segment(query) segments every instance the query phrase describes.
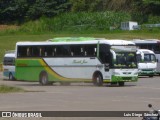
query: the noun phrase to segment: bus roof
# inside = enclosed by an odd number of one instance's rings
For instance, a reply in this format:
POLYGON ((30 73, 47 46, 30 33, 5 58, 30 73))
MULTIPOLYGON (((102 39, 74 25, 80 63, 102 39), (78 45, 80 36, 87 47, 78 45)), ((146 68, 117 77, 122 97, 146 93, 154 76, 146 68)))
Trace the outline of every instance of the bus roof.
POLYGON ((15 57, 15 53, 7 53, 3 56, 6 57, 15 57))
POLYGON ((140 39, 133 39, 133 42, 137 44, 139 43, 140 44, 145 44, 152 43, 150 44, 155 43, 160 43, 160 40, 156 39, 142 39, 144 40, 140 39))
POLYGON ((152 54, 156 54, 152 51, 147 49, 139 49, 138 48, 137 53, 141 54, 140 53, 152 54))
POLYGON ((24 45, 22 46, 29 45, 53 45, 68 44, 92 44, 103 43, 111 45, 134 45, 136 44, 131 41, 123 40, 115 39, 111 40, 103 38, 99 38, 85 37, 63 37, 61 38, 57 38, 51 39, 47 41, 35 42, 17 42, 16 46, 17 45, 24 45))

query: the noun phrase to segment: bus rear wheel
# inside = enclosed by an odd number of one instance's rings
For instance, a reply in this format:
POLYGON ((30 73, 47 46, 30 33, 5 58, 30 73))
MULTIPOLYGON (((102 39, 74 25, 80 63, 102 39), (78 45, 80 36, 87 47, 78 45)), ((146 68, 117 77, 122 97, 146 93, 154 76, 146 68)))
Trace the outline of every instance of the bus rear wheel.
POLYGON ((96 86, 102 86, 103 84, 103 79, 101 74, 99 73, 98 73, 94 75, 93 80, 93 84, 96 86))
POLYGON ((48 85, 49 84, 48 79, 48 74, 45 72, 41 72, 40 76, 39 81, 41 85, 48 85))

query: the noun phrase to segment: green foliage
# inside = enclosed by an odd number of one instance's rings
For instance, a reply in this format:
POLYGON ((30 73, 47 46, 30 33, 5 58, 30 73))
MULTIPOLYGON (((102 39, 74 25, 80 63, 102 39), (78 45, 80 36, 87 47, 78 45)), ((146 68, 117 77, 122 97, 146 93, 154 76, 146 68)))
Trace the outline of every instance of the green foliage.
MULTIPOLYGON (((160 15, 160 0, 0 0, 0 24, 20 23, 21 24, 27 21, 36 20, 42 17, 52 18, 58 16, 64 13, 69 12, 98 12, 113 11, 117 11, 117 12, 121 11, 125 12, 129 14, 131 11, 132 15, 132 19, 133 21, 137 21, 141 24, 142 23, 147 23, 149 18, 147 17, 150 15, 156 16, 160 15)), ((63 26, 65 25, 60 25, 63 26)), ((37 28, 40 29, 42 28, 37 28)))
POLYGON ((141 13, 143 13, 143 15, 151 15, 149 14, 156 15, 160 15, 160 11, 159 13, 160 9, 160 0, 134 0, 133 8, 134 8, 132 12, 134 13, 135 11, 141 13))
POLYGON ((75 12, 84 11, 90 12, 105 11, 111 10, 116 11, 129 11, 134 0, 70 0, 71 5, 72 3, 71 11, 75 12))
POLYGON ((149 4, 160 5, 160 0, 144 0, 142 1, 146 4, 149 4))
POLYGON ((49 31, 52 32, 61 32, 66 31, 77 32, 96 31, 108 31, 111 26, 117 28, 119 28, 122 21, 129 21, 131 17, 130 16, 130 15, 124 12, 114 12, 108 11, 106 12, 87 12, 89 13, 83 12, 75 13, 63 14, 59 16, 52 18, 47 18, 43 17, 39 20, 31 22, 29 22, 23 25, 20 29, 20 31, 27 32, 32 32, 30 33, 39 32, 49 31))
POLYGON ((33 20, 37 19, 43 16, 50 17, 52 17, 66 11, 68 9, 69 3, 68 4, 66 0, 60 0, 62 1, 58 0, 35 0, 33 1, 35 2, 31 1, 30 6, 27 12, 27 17, 33 20))
POLYGON ((0 0, 0 23, 11 23, 15 22, 20 23, 24 22, 26 19, 29 20, 34 20, 39 18, 43 16, 52 17, 56 15, 64 12, 68 10, 70 5, 67 0, 0 0))
POLYGON ((146 23, 153 24, 159 24, 160 22, 160 16, 156 16, 150 15, 148 19, 148 22, 146 23))
POLYGON ((134 11, 136 12, 132 12, 131 17, 132 21, 136 21, 140 24, 147 23, 148 21, 148 15, 142 12, 140 12, 134 11))
POLYGON ((0 16, 1 20, 0 18, 0 23, 13 23, 11 22, 16 21, 20 22, 23 21, 24 17, 26 14, 27 9, 28 5, 26 0, 0 0, 0 16))
POLYGON ((17 92, 24 92, 24 90, 20 88, 16 87, 8 86, 4 85, 0 85, 0 93, 4 93, 17 92))
POLYGON ((72 5, 71 11, 75 12, 79 11, 78 12, 82 11, 80 12, 85 11, 90 11, 91 12, 96 11, 100 11, 104 10, 104 0, 70 0, 70 2, 72 5))

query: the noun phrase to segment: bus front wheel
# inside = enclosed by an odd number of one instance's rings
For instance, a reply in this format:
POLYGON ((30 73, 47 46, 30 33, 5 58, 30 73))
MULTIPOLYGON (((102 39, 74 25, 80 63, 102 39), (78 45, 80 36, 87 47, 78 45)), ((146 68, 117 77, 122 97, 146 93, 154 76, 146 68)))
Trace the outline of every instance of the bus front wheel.
POLYGON ((149 75, 149 77, 153 77, 153 75, 149 75))
POLYGON ((101 74, 99 73, 98 73, 94 75, 93 80, 93 84, 96 86, 102 86, 103 84, 103 79, 101 74))
POLYGON ((119 86, 124 86, 124 82, 119 82, 119 84, 118 82, 119 86))
POLYGON ((39 81, 41 85, 48 85, 49 84, 48 79, 48 74, 45 72, 41 72, 40 76, 39 81))

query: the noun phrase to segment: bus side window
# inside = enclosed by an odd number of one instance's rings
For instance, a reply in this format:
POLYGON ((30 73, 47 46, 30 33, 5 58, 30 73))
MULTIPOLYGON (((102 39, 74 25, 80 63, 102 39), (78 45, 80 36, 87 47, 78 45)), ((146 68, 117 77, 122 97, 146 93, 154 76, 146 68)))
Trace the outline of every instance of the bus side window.
POLYGON ((80 56, 85 56, 85 53, 84 48, 85 47, 81 46, 80 47, 81 52, 80 50, 80 56))
POLYGON ((73 45, 70 47, 71 53, 71 55, 75 57, 82 57, 83 55, 83 48, 80 44, 79 46, 77 45, 73 45))
POLYGON ((25 46, 26 47, 22 46, 18 46, 18 54, 17 52, 19 58, 20 57, 27 57, 27 47, 25 46))
POLYGON ((44 52, 45 50, 44 55, 46 57, 51 57, 55 55, 55 51, 54 50, 56 49, 52 46, 45 46, 44 52))
POLYGON ((89 46, 85 46, 85 49, 87 53, 87 56, 91 57, 95 57, 96 55, 96 50, 95 52, 96 46, 97 45, 87 45, 89 46))
POLYGON ((66 57, 70 57, 71 56, 71 52, 70 47, 71 46, 66 45, 62 46, 63 51, 63 55, 66 57))
POLYGON ((57 45, 55 49, 56 57, 58 56, 62 56, 62 51, 60 47, 58 46, 57 45))
POLYGON ((29 46, 27 49, 27 57, 31 56, 31 48, 29 46))
POLYGON ((40 50, 39 49, 41 48, 33 46, 32 47, 32 56, 35 57, 39 57, 40 55, 40 50))

